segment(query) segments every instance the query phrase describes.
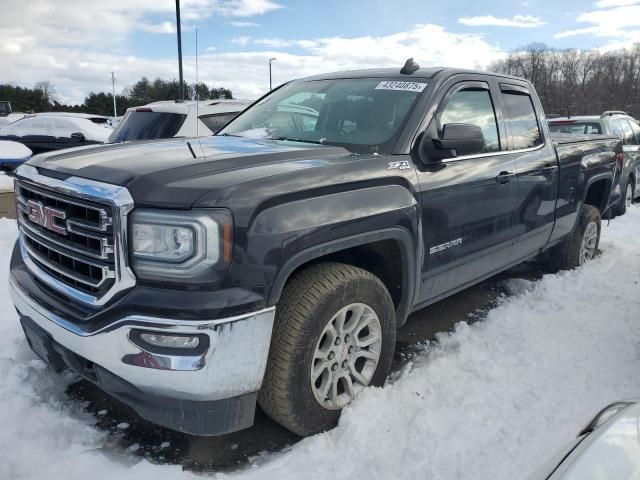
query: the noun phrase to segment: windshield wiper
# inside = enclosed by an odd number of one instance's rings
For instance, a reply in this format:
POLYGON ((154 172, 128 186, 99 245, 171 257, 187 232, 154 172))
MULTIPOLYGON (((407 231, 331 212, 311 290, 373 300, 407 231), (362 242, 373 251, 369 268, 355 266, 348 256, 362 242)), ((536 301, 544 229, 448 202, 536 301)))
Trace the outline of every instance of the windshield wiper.
POLYGON ((320 141, 310 140, 298 139, 286 137, 274 137, 270 138, 267 138, 271 140, 282 141, 289 141, 294 142, 309 143, 314 144, 323 145, 324 143, 320 141))

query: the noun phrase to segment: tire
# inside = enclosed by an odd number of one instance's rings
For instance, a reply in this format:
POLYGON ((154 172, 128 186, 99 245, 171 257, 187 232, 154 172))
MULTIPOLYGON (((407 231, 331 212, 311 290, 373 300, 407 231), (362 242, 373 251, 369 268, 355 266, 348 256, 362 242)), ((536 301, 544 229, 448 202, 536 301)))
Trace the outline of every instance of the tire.
POLYGON ((550 253, 550 261, 553 271, 574 269, 582 265, 587 261, 592 259, 597 252, 601 231, 601 219, 599 210, 595 207, 591 205, 584 204, 581 208, 577 222, 571 235, 560 244, 553 248, 550 253))
POLYGON ((625 214, 627 209, 633 202, 635 191, 635 184, 632 178, 629 177, 625 186, 624 192, 619 204, 616 208, 617 215, 621 215, 625 214))
POLYGON ((337 424, 341 410, 350 400, 347 379, 341 376, 334 389, 330 380, 349 373, 354 397, 366 386, 383 386, 390 369, 395 348, 396 322, 393 302, 383 283, 370 272, 353 266, 337 263, 322 263, 302 270, 288 281, 276 309, 274 332, 265 375, 258 399, 259 405, 274 420, 287 429, 301 436, 308 436, 330 429, 337 424), (370 378, 368 382, 359 383, 349 372, 355 367, 361 381, 370 378), (359 346, 377 337, 377 342, 363 348, 359 346), (312 367, 319 375, 312 385, 312 367), (334 341, 338 332, 342 332, 339 345, 334 341), (344 331, 339 329, 340 321, 345 325, 344 331), (321 393, 330 385, 326 397, 321 393), (351 334, 345 333, 356 324, 351 334), (378 354, 377 364, 371 359, 378 354))

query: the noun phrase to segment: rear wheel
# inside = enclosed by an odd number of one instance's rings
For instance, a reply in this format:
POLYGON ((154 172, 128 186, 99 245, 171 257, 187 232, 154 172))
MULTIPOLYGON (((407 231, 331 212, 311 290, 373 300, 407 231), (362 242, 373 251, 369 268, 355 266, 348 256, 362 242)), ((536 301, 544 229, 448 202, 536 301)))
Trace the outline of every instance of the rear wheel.
POLYGON ((259 402, 264 411, 276 421, 293 432, 303 436, 311 435, 332 428, 338 421, 341 410, 369 385, 383 385, 389 371, 395 347, 396 324, 393 303, 387 290, 380 280, 368 271, 348 265, 336 263, 327 263, 313 266, 298 273, 287 284, 276 310, 276 321, 269 358, 259 402))
POLYGON ((595 257, 598 248, 601 230, 601 219, 599 210, 595 206, 585 204, 581 208, 576 225, 571 235, 560 244, 553 248, 550 254, 550 259, 554 270, 563 270, 577 268, 595 257))

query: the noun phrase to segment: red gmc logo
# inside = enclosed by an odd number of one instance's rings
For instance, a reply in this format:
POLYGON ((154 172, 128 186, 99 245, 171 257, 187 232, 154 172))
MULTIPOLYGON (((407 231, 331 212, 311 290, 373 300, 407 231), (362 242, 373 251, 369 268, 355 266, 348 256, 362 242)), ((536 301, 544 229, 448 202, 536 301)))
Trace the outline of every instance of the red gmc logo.
POLYGON ((66 227, 57 224, 55 219, 66 220, 66 213, 63 211, 49 207, 44 206, 42 203, 31 200, 27 201, 28 215, 29 220, 43 227, 59 234, 65 235, 67 234, 66 227))

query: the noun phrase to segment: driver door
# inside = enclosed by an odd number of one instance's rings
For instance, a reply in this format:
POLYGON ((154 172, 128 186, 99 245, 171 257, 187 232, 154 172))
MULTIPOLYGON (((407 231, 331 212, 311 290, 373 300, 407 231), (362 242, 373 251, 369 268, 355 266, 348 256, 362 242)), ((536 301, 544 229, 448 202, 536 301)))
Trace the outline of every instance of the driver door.
POLYGON ((517 203, 516 166, 512 156, 507 155, 506 135, 494 87, 483 81, 465 81, 445 87, 437 109, 424 135, 441 136, 444 126, 450 123, 463 123, 481 126, 485 141, 482 149, 460 157, 447 159, 433 166, 419 167, 420 197, 422 212, 422 229, 424 244, 423 278, 420 299, 421 303, 429 303, 453 291, 459 290, 503 268, 512 260, 512 243, 517 233, 514 220, 517 203))

